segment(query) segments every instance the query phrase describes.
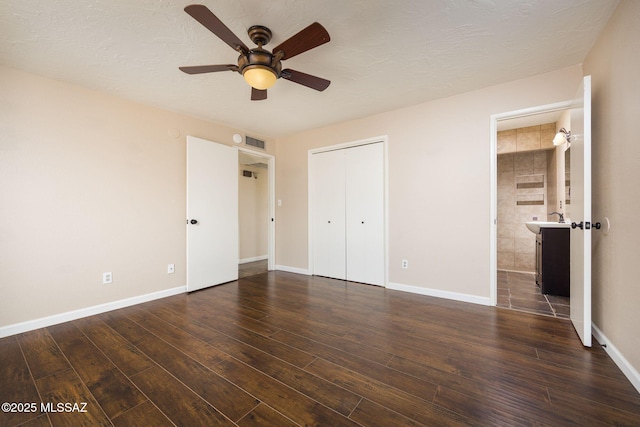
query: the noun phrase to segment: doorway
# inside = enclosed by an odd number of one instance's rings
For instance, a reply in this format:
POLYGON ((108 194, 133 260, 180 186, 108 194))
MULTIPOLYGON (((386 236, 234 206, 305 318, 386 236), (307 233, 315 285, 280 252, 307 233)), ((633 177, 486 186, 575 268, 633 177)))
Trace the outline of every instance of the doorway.
POLYGON ((569 297, 547 295, 542 292, 536 280, 537 236, 525 227, 525 221, 556 221, 547 214, 554 212, 566 212, 564 184, 564 151, 551 143, 559 125, 564 128, 571 102, 566 102, 511 112, 492 116, 491 129, 492 144, 491 149, 491 213, 493 220, 491 226, 491 282, 490 296, 493 306, 569 319, 569 297))
MULTIPOLYGON (((599 229, 601 224, 592 222, 591 213, 591 117, 592 111, 591 76, 584 76, 574 99, 566 102, 507 113, 492 115, 490 124, 491 136, 491 204, 490 208, 493 220, 491 224, 490 247, 490 280, 491 284, 490 295, 492 303, 496 305, 497 293, 497 262, 496 249, 498 216, 496 204, 497 198, 496 182, 497 178, 496 168, 497 160, 497 129, 499 121, 520 117, 526 117, 542 113, 564 110, 569 110, 569 127, 554 137, 560 144, 571 148, 570 160, 571 188, 571 219, 565 218, 565 224, 558 226, 558 222, 548 223, 528 223, 527 227, 534 231, 538 227, 537 240, 541 237, 541 245, 538 250, 542 260, 539 264, 542 268, 542 272, 538 271, 537 277, 541 277, 540 284, 543 290, 546 284, 545 267, 545 234, 545 230, 550 231, 565 228, 569 223, 569 261, 570 293, 570 319, 584 347, 592 347, 591 256, 591 228, 599 229)), ((551 248, 560 246, 550 245, 551 248)))
MULTIPOLYGON (((239 187, 240 159, 241 155, 253 163, 262 163, 266 164, 267 193, 268 214, 260 226, 260 233, 266 233, 267 239, 266 246, 267 270, 274 270, 275 238, 275 158, 270 155, 239 147, 222 144, 187 135, 187 291, 190 292, 238 279, 238 269, 240 257, 239 202, 240 192, 239 187)), ((264 246, 260 255, 264 256, 264 246)))
POLYGON ((273 156, 247 149, 239 148, 238 155, 238 202, 239 236, 238 277, 243 278, 273 270, 274 260, 274 232, 275 214, 273 200, 275 196, 274 173, 275 169, 273 156))

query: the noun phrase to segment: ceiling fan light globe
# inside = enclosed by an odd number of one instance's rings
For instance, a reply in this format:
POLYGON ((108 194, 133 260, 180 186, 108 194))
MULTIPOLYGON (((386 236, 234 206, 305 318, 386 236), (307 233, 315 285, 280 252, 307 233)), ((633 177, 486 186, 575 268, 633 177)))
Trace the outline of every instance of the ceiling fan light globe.
POLYGON ((243 75, 246 82, 252 87, 259 90, 264 90, 268 89, 274 85, 277 79, 277 77, 274 71, 268 67, 264 66, 257 65, 253 65, 245 68, 243 75))

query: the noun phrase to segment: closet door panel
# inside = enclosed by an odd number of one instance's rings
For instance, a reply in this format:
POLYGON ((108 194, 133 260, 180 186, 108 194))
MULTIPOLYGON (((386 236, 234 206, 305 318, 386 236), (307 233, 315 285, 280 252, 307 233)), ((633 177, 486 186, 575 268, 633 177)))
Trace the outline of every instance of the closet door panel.
POLYGON ((377 285, 384 286, 384 172, 383 143, 374 143, 344 150, 346 155, 346 244, 347 280, 377 285))
POLYGON ((325 276, 345 280, 346 276, 345 209, 345 155, 344 150, 338 150, 314 154, 312 158, 313 162, 313 190, 313 217, 312 221, 313 227, 313 271, 315 275, 325 276))

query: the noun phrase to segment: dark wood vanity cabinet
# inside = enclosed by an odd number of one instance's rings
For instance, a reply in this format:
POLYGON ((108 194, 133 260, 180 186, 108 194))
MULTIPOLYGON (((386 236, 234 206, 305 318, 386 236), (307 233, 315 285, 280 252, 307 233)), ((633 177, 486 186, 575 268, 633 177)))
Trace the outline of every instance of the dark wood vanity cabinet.
POLYGON ((538 235, 536 235, 536 282, 543 294, 570 297, 570 228, 550 228, 542 227, 538 235))

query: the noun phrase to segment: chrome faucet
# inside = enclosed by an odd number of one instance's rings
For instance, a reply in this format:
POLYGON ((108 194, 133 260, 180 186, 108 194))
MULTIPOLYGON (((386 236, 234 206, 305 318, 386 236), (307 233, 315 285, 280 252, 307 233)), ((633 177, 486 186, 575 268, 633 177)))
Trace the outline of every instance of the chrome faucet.
POLYGON ((555 215, 553 214, 559 215, 559 223, 565 223, 564 216, 564 214, 559 212, 553 212, 548 215, 555 215))

